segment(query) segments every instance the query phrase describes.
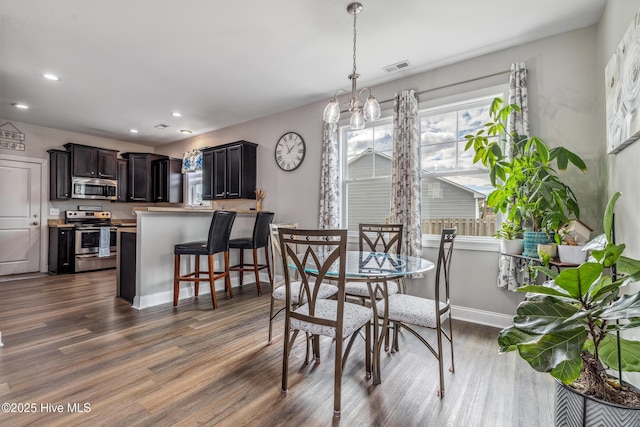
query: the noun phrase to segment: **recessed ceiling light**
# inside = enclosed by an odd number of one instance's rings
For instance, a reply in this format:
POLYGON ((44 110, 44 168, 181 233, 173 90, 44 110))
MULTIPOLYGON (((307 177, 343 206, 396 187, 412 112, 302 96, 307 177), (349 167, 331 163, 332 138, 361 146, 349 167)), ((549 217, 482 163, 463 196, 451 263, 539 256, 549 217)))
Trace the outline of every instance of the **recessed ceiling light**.
POLYGON ((45 79, 53 81, 58 81, 62 80, 56 75, 51 73, 43 73, 42 75, 45 79))
POLYGON ((22 109, 28 109, 29 107, 28 105, 20 103, 14 103, 12 104, 15 108, 22 109))
POLYGON ((188 135, 192 134, 192 131, 187 129, 183 129, 179 131, 181 134, 188 135))
POLYGON ((137 129, 129 129, 130 134, 131 133, 134 133, 135 134, 139 132, 137 129))
POLYGON ((182 114, 179 112, 173 112, 170 114, 174 117, 182 117, 182 114))

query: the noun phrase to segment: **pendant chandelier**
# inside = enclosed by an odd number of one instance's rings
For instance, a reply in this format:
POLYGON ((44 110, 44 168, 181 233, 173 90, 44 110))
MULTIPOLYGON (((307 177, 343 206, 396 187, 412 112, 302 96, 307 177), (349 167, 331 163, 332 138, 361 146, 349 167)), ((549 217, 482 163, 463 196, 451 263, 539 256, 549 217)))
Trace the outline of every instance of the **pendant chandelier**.
MULTIPOLYGON (((347 10, 353 17, 353 67, 352 72, 348 77, 351 81, 351 96, 344 104, 351 113, 350 124, 352 130, 359 130, 364 128, 365 122, 374 121, 380 118, 381 112, 379 104, 373 96, 370 89, 365 87, 358 91, 357 88, 357 80, 360 76, 356 71, 356 39, 357 35, 356 24, 356 17, 363 9, 363 4, 355 2, 348 5, 347 10), (360 99, 361 93, 367 91, 369 95, 363 106, 360 99)), ((338 100, 338 96, 341 92, 348 93, 348 92, 340 88, 325 108, 323 114, 323 119, 326 123, 330 123, 334 124, 338 122, 340 117, 340 105, 338 100)))

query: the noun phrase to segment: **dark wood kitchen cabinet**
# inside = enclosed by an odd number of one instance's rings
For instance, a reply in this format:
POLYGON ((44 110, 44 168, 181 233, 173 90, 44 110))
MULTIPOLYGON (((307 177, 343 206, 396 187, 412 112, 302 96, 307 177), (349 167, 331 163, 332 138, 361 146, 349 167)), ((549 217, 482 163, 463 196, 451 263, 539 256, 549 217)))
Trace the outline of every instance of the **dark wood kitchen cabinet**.
POLYGON ((152 162, 153 198, 153 202, 159 202, 182 203, 183 199, 183 191, 182 180, 183 178, 181 170, 182 166, 182 160, 173 158, 166 158, 164 159, 156 160, 152 162))
POLYGON ((128 161, 125 159, 117 159, 117 195, 116 202, 124 202, 128 201, 128 161))
POLYGON ((48 266, 48 271, 55 274, 74 273, 75 243, 75 229, 68 227, 63 228, 55 227, 49 227, 49 243, 48 266))
POLYGON ((71 175, 75 177, 86 177, 90 178, 117 179, 117 150, 113 150, 70 143, 63 145, 71 154, 71 175))
POLYGON ((135 201, 140 202, 153 202, 153 190, 152 167, 152 162, 161 159, 165 159, 168 157, 150 153, 121 153, 122 157, 128 161, 128 172, 127 177, 128 181, 127 185, 128 193, 127 197, 129 202, 135 201))
POLYGON ((55 150, 48 150, 50 157, 50 162, 49 166, 50 174, 49 184, 50 182, 49 197, 50 200, 66 200, 70 199, 71 186, 70 167, 70 153, 62 150, 55 150))
POLYGON ((257 167, 256 156, 257 144, 246 141, 235 142, 203 150, 203 187, 202 196, 204 200, 221 199, 255 199, 257 167))

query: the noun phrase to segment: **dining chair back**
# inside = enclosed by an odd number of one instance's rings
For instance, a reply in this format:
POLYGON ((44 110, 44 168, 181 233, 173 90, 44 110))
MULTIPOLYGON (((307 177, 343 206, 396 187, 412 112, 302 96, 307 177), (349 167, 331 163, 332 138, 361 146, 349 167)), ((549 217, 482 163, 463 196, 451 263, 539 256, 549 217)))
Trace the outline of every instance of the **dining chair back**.
MULTIPOLYGON (((393 323, 394 328, 393 347, 394 351, 398 351, 398 337, 400 328, 408 331, 422 342, 438 360, 439 372, 439 387, 437 394, 441 399, 444 395, 443 352, 443 337, 448 340, 450 345, 451 361, 450 371, 454 373, 454 359, 450 291, 450 273, 454 242, 456 235, 456 229, 442 229, 438 253, 438 258, 436 268, 434 299, 424 298, 401 293, 389 295, 387 310, 388 320, 393 323), (413 328, 407 325, 435 329, 437 342, 435 346, 431 344, 413 328), (448 333, 443 327, 443 323, 448 320, 448 333)), ((385 313, 385 305, 383 300, 377 303, 378 316, 382 317, 385 313)))
POLYGON ((267 270, 270 284, 272 281, 268 252, 269 240, 269 225, 273 222, 274 212, 261 211, 256 213, 256 217, 253 230, 251 237, 242 237, 229 240, 229 249, 239 249, 239 259, 238 264, 231 266, 230 271, 239 271, 239 285, 242 286, 243 282, 244 273, 248 271, 253 271, 255 277, 258 294, 262 293, 259 275, 259 271, 263 269, 267 270), (244 262, 244 250, 252 250, 253 259, 253 263, 249 264, 244 262), (260 264, 258 258, 258 249, 264 248, 265 263, 260 264))
POLYGON ((236 212, 216 210, 213 214, 206 241, 198 241, 174 244, 174 282, 173 305, 177 307, 181 281, 194 282, 194 295, 198 297, 200 281, 206 281, 210 282, 211 293, 213 308, 217 308, 217 301, 215 291, 214 281, 223 278, 225 279, 225 290, 229 292, 229 297, 233 297, 229 274, 229 245, 231 230, 236 217, 236 212), (195 255, 195 271, 181 276, 180 267, 180 255, 195 255), (217 273, 214 269, 213 254, 224 253, 224 270, 217 273), (208 256, 208 271, 200 271, 200 256, 208 256))
MULTIPOLYGON (((359 225, 359 252, 366 251, 388 253, 400 255, 402 247, 402 240, 403 224, 365 224, 363 223, 359 225)), ((346 295, 360 299, 363 304, 370 298, 369 289, 366 282, 361 281, 348 281, 346 285, 346 295)), ((402 285, 404 282, 401 278, 396 281, 391 281, 386 283, 388 295, 396 293, 404 287, 402 285)), ((376 289, 376 300, 383 297, 382 293, 376 289)), ((378 285, 373 288, 379 288, 378 285)))
MULTIPOLYGON (((343 369, 353 344, 360 330, 365 326, 365 361, 367 376, 371 375, 370 341, 372 312, 370 308, 345 301, 345 287, 347 230, 312 230, 288 228, 279 228, 279 239, 282 252, 282 265, 292 267, 283 269, 285 280, 285 332, 283 359, 282 391, 285 395, 288 390, 288 366, 290 353, 299 332, 303 332, 312 337, 313 353, 317 358, 318 340, 320 335, 335 338, 334 380, 334 416, 339 417, 341 408, 341 389, 343 369), (331 279, 337 285, 337 299, 321 298, 322 283, 327 279, 331 279), (293 285, 294 279, 291 269, 297 270, 300 280, 300 289, 298 293, 293 285), (292 304, 297 294, 299 305, 292 304), (349 338, 345 348, 343 341, 349 338)), ((306 365, 309 361, 309 340, 307 340, 306 365)))

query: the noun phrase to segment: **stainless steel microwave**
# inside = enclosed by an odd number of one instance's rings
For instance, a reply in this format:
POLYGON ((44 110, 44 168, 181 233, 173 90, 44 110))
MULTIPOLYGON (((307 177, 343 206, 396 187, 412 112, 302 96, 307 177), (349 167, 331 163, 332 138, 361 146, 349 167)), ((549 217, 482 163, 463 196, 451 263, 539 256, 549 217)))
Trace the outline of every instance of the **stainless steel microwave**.
POLYGON ((72 177, 72 198, 81 199, 93 199, 116 200, 117 196, 117 181, 115 180, 94 178, 72 177))

